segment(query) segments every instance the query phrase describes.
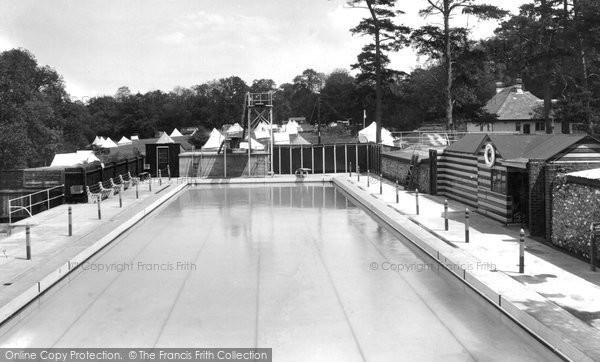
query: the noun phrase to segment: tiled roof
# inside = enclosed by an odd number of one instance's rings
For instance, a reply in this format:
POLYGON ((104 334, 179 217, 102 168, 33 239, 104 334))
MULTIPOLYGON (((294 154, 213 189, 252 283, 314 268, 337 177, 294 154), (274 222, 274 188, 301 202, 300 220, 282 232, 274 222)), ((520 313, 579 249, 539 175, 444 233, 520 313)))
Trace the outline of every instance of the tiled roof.
POLYGON ((537 118, 541 118, 536 113, 537 109, 543 106, 543 101, 534 95, 527 91, 522 91, 513 86, 504 89, 498 93, 487 102, 483 109, 489 113, 497 115, 499 120, 525 120, 537 118))
MULTIPOLYGON (((586 135, 546 134, 537 135, 513 134, 468 134, 447 148, 448 151, 476 154, 479 152, 480 148, 486 140, 490 140, 497 150, 500 157, 506 160, 513 159, 541 159, 546 160, 550 159, 572 145, 587 137, 586 135)), ((598 141, 591 139, 595 142, 598 141)))

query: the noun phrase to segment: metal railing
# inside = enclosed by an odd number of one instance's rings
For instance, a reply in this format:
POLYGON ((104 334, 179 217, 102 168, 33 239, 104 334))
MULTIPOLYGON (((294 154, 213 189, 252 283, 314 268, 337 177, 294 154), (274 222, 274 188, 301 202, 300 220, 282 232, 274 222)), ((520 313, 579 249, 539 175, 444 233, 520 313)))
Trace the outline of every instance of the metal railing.
POLYGON ((49 210, 52 206, 51 201, 62 198, 64 202, 64 185, 60 185, 16 198, 8 200, 8 210, 9 228, 12 223, 12 214, 25 211, 32 217, 34 213, 34 207, 40 205, 46 205, 46 210, 49 210), (60 195, 55 195, 51 196, 54 190, 60 190, 60 195), (38 201, 39 197, 43 198, 38 201))

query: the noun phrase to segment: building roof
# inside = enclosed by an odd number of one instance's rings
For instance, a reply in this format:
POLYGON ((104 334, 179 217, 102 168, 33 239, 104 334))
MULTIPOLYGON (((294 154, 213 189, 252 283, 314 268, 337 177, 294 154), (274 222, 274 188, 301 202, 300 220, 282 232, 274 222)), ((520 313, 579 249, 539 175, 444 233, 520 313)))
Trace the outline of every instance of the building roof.
POLYGON ((528 91, 523 90, 517 86, 512 86, 503 89, 491 98, 483 108, 489 113, 497 115, 499 120, 527 120, 540 118, 537 114, 537 109, 543 105, 543 101, 528 91))
POLYGON ((449 151, 463 153, 477 154, 486 140, 492 142, 499 154, 504 160, 523 159, 539 159, 548 160, 578 142, 586 138, 597 141, 586 135, 546 134, 531 134, 527 135, 523 134, 468 134, 445 149, 449 151))

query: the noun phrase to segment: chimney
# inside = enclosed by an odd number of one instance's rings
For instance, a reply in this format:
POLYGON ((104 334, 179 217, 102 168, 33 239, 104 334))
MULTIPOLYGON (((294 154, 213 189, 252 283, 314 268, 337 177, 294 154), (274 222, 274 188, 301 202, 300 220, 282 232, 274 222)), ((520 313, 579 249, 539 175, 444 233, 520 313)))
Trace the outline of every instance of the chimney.
POLYGON ((520 78, 516 78, 515 84, 514 88, 515 86, 516 93, 523 93, 523 86, 522 79, 520 78))
POLYGON ((496 87, 496 94, 497 94, 503 90, 504 88, 504 83, 502 82, 497 82, 495 83, 496 87))

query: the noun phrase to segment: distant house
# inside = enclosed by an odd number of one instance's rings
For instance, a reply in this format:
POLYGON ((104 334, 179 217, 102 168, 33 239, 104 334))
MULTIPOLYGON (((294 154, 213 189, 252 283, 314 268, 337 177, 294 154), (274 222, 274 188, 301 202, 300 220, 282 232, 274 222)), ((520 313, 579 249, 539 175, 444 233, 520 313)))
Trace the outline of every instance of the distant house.
MULTIPOLYGON (((506 87, 500 82, 496 84, 496 94, 484 105, 484 110, 491 114, 497 115, 498 119, 494 122, 483 123, 475 122, 467 122, 467 132, 505 132, 527 134, 543 134, 547 133, 545 121, 540 112, 543 105, 543 100, 537 97, 530 92, 524 90, 521 79, 517 78, 515 85, 506 87)), ((552 119, 552 126, 553 128, 551 133, 563 133, 562 122, 552 119)))

